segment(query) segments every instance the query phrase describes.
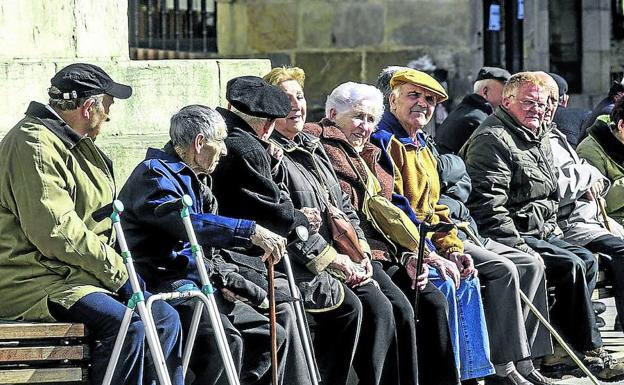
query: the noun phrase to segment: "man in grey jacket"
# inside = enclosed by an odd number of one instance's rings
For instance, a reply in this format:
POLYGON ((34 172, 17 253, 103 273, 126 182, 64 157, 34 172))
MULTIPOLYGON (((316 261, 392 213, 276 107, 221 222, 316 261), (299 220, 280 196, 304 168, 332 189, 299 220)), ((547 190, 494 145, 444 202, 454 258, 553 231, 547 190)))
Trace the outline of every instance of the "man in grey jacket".
MULTIPOLYGON (((557 170, 553 166, 553 156, 548 135, 548 127, 543 125, 548 103, 552 102, 549 87, 542 77, 534 73, 524 72, 512 76, 503 90, 503 100, 501 106, 481 124, 461 150, 469 174, 473 182, 473 190, 467 203, 483 235, 491 237, 502 243, 529 253, 544 260, 548 282, 555 287, 556 300, 551 311, 551 318, 565 338, 576 349, 582 352, 587 363, 596 370, 598 377, 611 380, 624 374, 624 366, 612 358, 603 348, 591 302, 591 293, 595 285, 597 270, 597 264, 591 252, 581 247, 570 244, 562 239, 562 232, 557 224, 558 200, 557 170)), ((556 354, 554 359, 548 361, 550 369, 571 363, 564 354, 556 354)))
MULTIPOLYGON (((585 161, 580 159, 576 152, 567 141, 565 136, 557 127, 552 118, 558 106, 557 100, 553 99, 545 115, 545 124, 551 126, 549 137, 553 153, 554 163, 559 171, 558 179, 560 203, 558 215, 558 223, 562 230, 566 241, 572 244, 584 247, 593 252, 606 254, 610 257, 603 261, 610 261, 609 266, 613 277, 612 282, 615 292, 615 302, 621 324, 623 320, 624 310, 624 239, 622 239, 622 227, 614 221, 607 217, 609 229, 604 224, 605 217, 601 219, 598 202, 607 193, 610 182, 596 168, 585 161)), ((555 95, 558 91, 557 84, 552 78, 547 80, 555 95)))

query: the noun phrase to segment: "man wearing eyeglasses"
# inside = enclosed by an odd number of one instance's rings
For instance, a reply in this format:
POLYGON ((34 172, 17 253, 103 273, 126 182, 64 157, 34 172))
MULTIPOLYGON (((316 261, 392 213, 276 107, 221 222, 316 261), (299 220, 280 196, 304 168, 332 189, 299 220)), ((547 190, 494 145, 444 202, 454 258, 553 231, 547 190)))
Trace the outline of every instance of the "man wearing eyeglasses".
MULTIPOLYGON (((595 285, 598 266, 591 252, 581 247, 572 245, 562 239, 562 232, 557 223, 558 201, 557 172, 549 139, 549 128, 544 123, 550 96, 549 86, 538 73, 522 72, 512 76, 503 89, 503 99, 500 107, 478 127, 460 151, 472 181, 472 192, 467 203, 482 235, 490 237, 499 242, 530 254, 545 262, 548 285, 555 287, 555 302, 551 310, 551 319, 565 339, 580 353, 590 368, 599 372, 604 369, 604 361, 600 355, 602 344, 591 302, 591 294, 595 285)), ((561 356, 549 360, 552 365, 547 368, 558 371, 564 366, 571 363, 571 359, 561 356)))

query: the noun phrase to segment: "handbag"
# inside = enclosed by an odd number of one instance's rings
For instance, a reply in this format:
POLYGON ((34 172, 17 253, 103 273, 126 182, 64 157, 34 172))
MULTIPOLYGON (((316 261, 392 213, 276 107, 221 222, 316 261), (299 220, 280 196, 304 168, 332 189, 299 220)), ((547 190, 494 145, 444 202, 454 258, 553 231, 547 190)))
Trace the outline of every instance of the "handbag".
POLYGON ((367 174, 367 178, 365 181, 362 176, 347 153, 343 148, 348 161, 355 172, 357 177, 363 188, 365 193, 363 198, 362 211, 367 218, 378 232, 393 243, 402 247, 410 251, 414 251, 418 249, 419 239, 419 232, 417 227, 409 217, 399 208, 381 194, 381 185, 375 176, 363 160, 358 156, 367 174))

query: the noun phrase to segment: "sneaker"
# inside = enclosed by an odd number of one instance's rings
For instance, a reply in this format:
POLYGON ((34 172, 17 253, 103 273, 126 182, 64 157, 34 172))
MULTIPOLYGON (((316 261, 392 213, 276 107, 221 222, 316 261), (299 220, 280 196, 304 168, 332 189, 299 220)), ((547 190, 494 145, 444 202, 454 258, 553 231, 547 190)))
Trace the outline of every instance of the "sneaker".
POLYGON ((592 301, 592 305, 595 315, 599 315, 605 312, 606 310, 606 306, 603 302, 597 301, 592 301))
POLYGON ((624 379, 624 363, 616 359, 608 352, 602 347, 589 351, 585 352, 586 355, 591 357, 598 358, 603 362, 603 367, 601 370, 593 371, 597 378, 606 381, 610 382, 617 381, 624 379))
MULTIPOLYGON (((554 344, 554 351, 552 355, 546 356, 543 359, 541 365, 541 371, 548 374, 549 376, 558 378, 564 375, 569 374, 573 375, 580 374, 580 370, 575 362, 559 344, 554 344)), ((586 367, 592 371, 598 371, 604 368, 603 360, 595 354, 582 354, 576 351, 573 351, 576 355, 586 367)))
POLYGON ((595 323, 597 328, 601 328, 605 327, 606 323, 604 319, 601 317, 597 315, 595 317, 595 323))

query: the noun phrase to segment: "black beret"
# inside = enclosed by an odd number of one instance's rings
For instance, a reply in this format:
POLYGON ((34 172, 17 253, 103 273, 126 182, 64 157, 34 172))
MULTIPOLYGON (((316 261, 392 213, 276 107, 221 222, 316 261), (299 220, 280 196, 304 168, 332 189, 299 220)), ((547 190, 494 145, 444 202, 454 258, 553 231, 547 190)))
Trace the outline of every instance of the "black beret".
POLYGON ((555 82, 557 83, 559 92, 559 97, 564 96, 562 95, 567 94, 568 90, 568 84, 566 80, 561 76, 555 73, 548 73, 548 75, 552 77, 555 82))
POLYGON ((483 80, 488 79, 492 79, 500 81, 506 83, 512 75, 506 70, 498 67, 482 67, 478 73, 475 81, 483 80))
POLYGON ((226 87, 226 98, 232 106, 241 112, 256 117, 272 119, 285 117, 291 112, 291 106, 289 98, 283 90, 276 86, 271 85, 261 78, 254 76, 242 76, 229 80, 226 87))

